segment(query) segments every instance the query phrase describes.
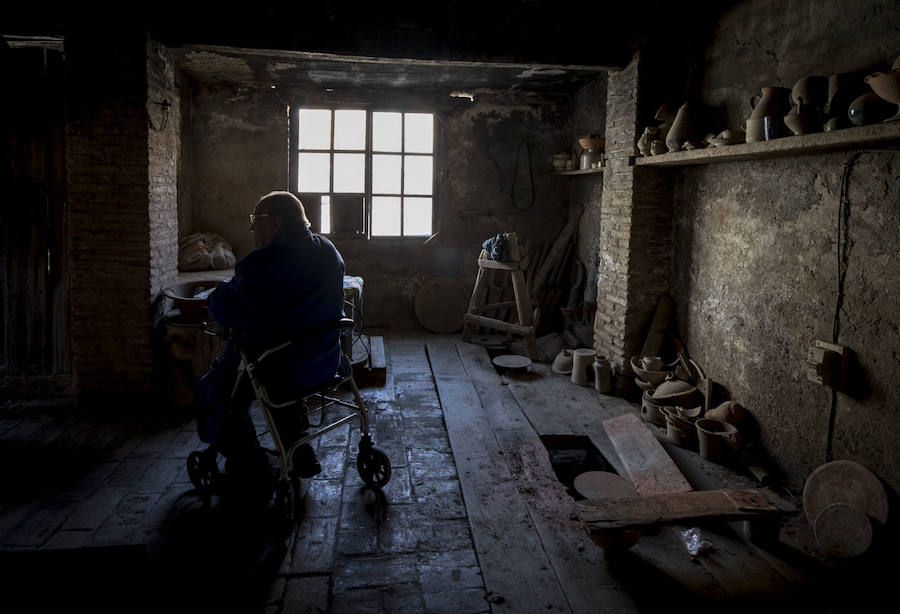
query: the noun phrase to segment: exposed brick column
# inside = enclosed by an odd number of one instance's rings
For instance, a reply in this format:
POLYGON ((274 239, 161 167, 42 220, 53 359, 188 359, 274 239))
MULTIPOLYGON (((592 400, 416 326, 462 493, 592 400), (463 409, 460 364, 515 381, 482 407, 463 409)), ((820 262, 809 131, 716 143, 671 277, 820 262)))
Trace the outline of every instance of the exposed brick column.
POLYGON ((597 310, 594 326, 595 348, 609 356, 616 378, 616 389, 622 393, 630 388, 630 370, 627 365, 631 355, 639 352, 660 294, 668 291, 671 256, 672 209, 671 204, 671 187, 665 174, 655 169, 637 168, 630 164, 638 134, 639 78, 642 62, 637 54, 622 71, 610 73, 608 82, 606 135, 607 159, 600 219, 597 310))
MULTIPOLYGON (((144 33, 134 32, 112 35, 106 33, 76 32, 66 37, 67 85, 67 159, 71 257, 72 324, 75 372, 80 401, 147 399, 153 383, 153 301, 158 290, 174 276, 177 259, 172 263, 171 239, 177 241, 177 228, 165 236, 176 219, 173 191, 175 183, 174 136, 152 135, 148 110, 148 44, 144 33)), ((174 92, 174 81, 163 68, 161 81, 173 80, 170 89, 174 92)), ((176 129, 171 117, 166 130, 176 129)))

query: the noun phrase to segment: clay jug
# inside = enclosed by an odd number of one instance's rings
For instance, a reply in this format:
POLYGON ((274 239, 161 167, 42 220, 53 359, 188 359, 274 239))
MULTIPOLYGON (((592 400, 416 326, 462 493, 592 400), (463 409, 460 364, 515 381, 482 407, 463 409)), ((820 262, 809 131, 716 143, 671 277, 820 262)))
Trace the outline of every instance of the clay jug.
POLYGON ((647 156, 651 155, 651 145, 658 132, 658 129, 654 127, 647 127, 638 141, 637 146, 642 156, 647 156))
POLYGON ((828 100, 828 87, 829 79, 824 76, 809 76, 799 79, 792 88, 791 97, 794 104, 805 107, 808 112, 822 112, 828 100))
POLYGON ((680 151, 685 142, 689 141, 694 128, 693 123, 692 111, 686 102, 680 107, 675 119, 670 128, 666 137, 665 142, 669 151, 680 151))
POLYGON ((750 104, 752 111, 750 115, 750 119, 759 119, 769 116, 775 116, 782 117, 791 109, 790 100, 791 90, 783 87, 763 87, 761 91, 762 95, 755 95, 751 97, 750 104))

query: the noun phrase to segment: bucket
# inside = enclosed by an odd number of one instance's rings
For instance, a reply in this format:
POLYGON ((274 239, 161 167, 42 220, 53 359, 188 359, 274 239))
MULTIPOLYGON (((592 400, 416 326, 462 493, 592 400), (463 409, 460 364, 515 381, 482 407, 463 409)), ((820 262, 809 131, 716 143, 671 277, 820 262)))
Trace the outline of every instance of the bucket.
POLYGON ((725 463, 731 455, 733 450, 738 448, 740 444, 739 430, 735 426, 722 420, 707 418, 697 420, 696 425, 700 454, 704 459, 721 464, 725 463))

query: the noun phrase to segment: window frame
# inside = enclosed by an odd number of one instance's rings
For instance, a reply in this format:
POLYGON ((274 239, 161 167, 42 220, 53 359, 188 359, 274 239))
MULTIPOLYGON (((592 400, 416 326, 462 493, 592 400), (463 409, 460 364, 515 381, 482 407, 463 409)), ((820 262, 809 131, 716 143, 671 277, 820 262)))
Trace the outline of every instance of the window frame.
MULTIPOLYGON (((365 161, 362 222, 363 232, 332 231, 324 236, 334 239, 345 240, 353 239, 381 243, 421 243, 438 233, 439 229, 439 146, 440 139, 439 116, 433 109, 410 105, 378 106, 356 102, 340 103, 312 103, 306 104, 296 104, 288 107, 288 190, 302 199, 303 193, 299 192, 298 180, 299 158, 300 153, 328 153, 331 172, 329 183, 329 192, 318 194, 331 197, 331 203, 334 207, 334 155, 342 153, 360 153, 360 150, 334 149, 335 111, 352 110, 366 111, 366 132, 363 152, 365 161), (373 157, 376 153, 401 156, 400 194, 393 195, 401 197, 401 234, 404 230, 403 198, 429 197, 421 195, 404 193, 405 165, 402 161, 405 156, 430 157, 432 161, 431 206, 431 232, 426 235, 372 235, 372 196, 382 196, 386 194, 374 194, 372 177, 373 157), (401 152, 374 152, 373 147, 373 114, 378 112, 393 113, 428 113, 433 117, 432 153, 406 152, 405 134, 406 122, 401 122, 401 152), (331 114, 330 137, 331 149, 300 149, 299 144, 299 113, 300 109, 330 110, 331 114)), ((314 213, 308 212, 315 233, 321 231, 320 210, 314 213)))

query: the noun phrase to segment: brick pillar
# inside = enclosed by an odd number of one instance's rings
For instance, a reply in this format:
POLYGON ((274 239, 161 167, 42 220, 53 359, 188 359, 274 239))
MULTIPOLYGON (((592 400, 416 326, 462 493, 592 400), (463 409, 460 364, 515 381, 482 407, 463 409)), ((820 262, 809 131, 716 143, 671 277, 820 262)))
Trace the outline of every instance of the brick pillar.
MULTIPOLYGON (((153 383, 153 348, 154 298, 160 287, 173 276, 178 259, 172 264, 170 240, 162 236, 177 218, 172 190, 164 184, 174 185, 174 138, 153 134, 148 109, 148 43, 143 32, 75 32, 66 36, 67 88, 67 164, 72 276, 71 281, 74 367, 80 401, 111 401, 147 399, 153 383)), ((163 69, 161 81, 171 79, 163 69)), ((170 119, 167 131, 177 124, 170 119)), ((177 241, 177 228, 171 236, 177 241)))
POLYGON ((604 184, 600 219, 597 310, 594 326, 595 349, 609 356, 615 375, 617 392, 626 392, 630 387, 631 373, 627 363, 633 354, 639 353, 660 294, 668 292, 671 262, 672 196, 671 185, 666 175, 656 169, 634 167, 631 162, 638 136, 639 80, 642 65, 640 56, 636 55, 624 69, 610 74, 608 82, 606 125, 607 168, 604 174, 604 184))

